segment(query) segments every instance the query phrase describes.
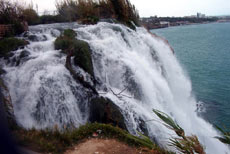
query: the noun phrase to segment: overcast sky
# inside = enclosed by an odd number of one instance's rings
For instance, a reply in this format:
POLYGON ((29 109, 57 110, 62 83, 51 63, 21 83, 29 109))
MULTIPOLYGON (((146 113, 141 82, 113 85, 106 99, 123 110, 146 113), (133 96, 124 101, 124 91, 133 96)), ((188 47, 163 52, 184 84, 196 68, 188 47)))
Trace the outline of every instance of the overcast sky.
MULTIPOLYGON (((132 4, 134 4, 138 10, 140 14, 141 17, 154 16, 154 15, 161 16, 181 16, 194 15, 198 12, 205 13, 203 14, 210 15, 230 15, 230 0, 130 0, 132 4)), ((45 10, 55 10, 55 0, 25 0, 23 1, 29 2, 33 1, 33 3, 38 5, 39 12, 43 12, 45 10)))

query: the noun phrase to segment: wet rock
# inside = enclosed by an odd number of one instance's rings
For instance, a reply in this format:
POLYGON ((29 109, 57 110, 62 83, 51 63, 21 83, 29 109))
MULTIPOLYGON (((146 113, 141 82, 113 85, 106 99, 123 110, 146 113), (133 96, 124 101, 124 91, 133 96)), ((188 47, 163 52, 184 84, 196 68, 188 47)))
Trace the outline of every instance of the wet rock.
POLYGON ((28 35, 27 38, 28 40, 34 42, 43 41, 47 41, 47 39, 46 35, 40 35, 42 36, 36 35, 28 35))
POLYGON ((119 22, 115 19, 110 18, 106 18, 104 19, 100 19, 99 22, 103 22, 112 23, 117 23, 119 22))
POLYGON ((39 41, 39 39, 36 35, 29 35, 28 37, 28 41, 29 40, 33 42, 35 42, 39 41))
POLYGON ((146 123, 143 119, 139 118, 139 124, 138 122, 140 130, 142 131, 144 135, 148 136, 148 131, 146 123))
POLYGON ((23 58, 28 57, 30 54, 30 52, 26 50, 23 50, 20 54, 20 56, 18 57, 23 58))
POLYGON ((5 74, 7 72, 2 68, 0 68, 0 75, 5 74))
POLYGON ((54 37, 59 37, 61 34, 59 30, 54 29, 52 30, 51 31, 51 35, 54 37))
POLYGON ((3 104, 4 109, 7 119, 9 126, 9 127, 13 129, 13 128, 17 127, 16 120, 15 121, 14 111, 11 98, 8 88, 6 87, 2 79, 0 77, 0 100, 3 104))
POLYGON ((28 37, 29 35, 29 31, 27 31, 23 33, 20 35, 23 37, 28 37))
POLYGON ((111 124, 115 126, 119 126, 120 128, 128 130, 127 129, 125 123, 125 122, 124 118, 118 106, 113 103, 110 99, 102 97, 97 97, 93 99, 92 99, 89 105, 90 109, 90 113, 89 120, 91 122, 95 122, 102 123, 111 124))
POLYGON ((4 59, 8 59, 7 60, 15 55, 14 54, 13 52, 9 52, 5 54, 7 55, 4 56, 4 59))

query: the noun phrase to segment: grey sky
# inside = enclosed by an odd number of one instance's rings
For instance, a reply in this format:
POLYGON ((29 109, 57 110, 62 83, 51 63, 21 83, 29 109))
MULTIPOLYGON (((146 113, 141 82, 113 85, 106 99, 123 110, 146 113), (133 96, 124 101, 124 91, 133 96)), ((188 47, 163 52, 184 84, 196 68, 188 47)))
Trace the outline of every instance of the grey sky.
MULTIPOLYGON (((162 16, 181 16, 194 15, 198 12, 200 12, 209 15, 230 15, 230 0, 130 0, 132 4, 134 4, 139 11, 141 17, 142 16, 155 16, 153 15, 162 16)), ((45 10, 55 10, 55 0, 25 0, 23 1, 29 2, 33 1, 34 5, 38 3, 39 12, 43 12, 45 10)))

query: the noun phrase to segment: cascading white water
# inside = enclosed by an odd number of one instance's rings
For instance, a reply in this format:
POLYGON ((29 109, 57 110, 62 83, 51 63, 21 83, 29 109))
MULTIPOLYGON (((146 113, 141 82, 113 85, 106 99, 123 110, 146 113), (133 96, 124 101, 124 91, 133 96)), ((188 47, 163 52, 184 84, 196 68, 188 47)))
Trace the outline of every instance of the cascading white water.
MULTIPOLYGON (((206 152, 212 154, 226 153, 229 149, 213 137, 219 135, 211 125, 196 115, 196 101, 192 95, 191 83, 184 73, 168 45, 163 41, 151 35, 143 28, 139 28, 135 31, 131 30, 124 26, 118 24, 100 23, 96 25, 80 27, 76 25, 70 25, 78 33, 78 38, 88 42, 92 50, 92 54, 95 76, 102 84, 96 87, 100 94, 111 99, 115 104, 119 106, 125 118, 127 127, 130 132, 134 134, 138 131, 144 130, 160 144, 166 145, 170 137, 175 136, 174 132, 166 128, 158 121, 143 122, 152 119, 158 120, 151 109, 157 109, 171 115, 184 130, 187 135, 195 134, 206 148, 206 152), (119 94, 118 98, 114 93, 119 94)), ((87 90, 74 80, 68 71, 65 67, 65 55, 59 52, 54 50, 53 43, 59 28, 69 28, 68 24, 64 25, 59 24, 46 26, 36 26, 31 29, 31 33, 42 37, 46 36, 47 40, 33 42, 25 48, 30 54, 27 60, 22 62, 17 66, 10 64, 6 64, 4 68, 7 72, 5 79, 10 90, 16 117, 19 124, 27 128, 35 127, 40 128, 51 127, 56 124, 61 126, 70 124, 76 126, 83 124, 87 121, 88 115, 87 105, 88 103, 87 96, 88 98, 87 90)), ((20 55, 22 49, 15 51, 15 55, 20 55)))

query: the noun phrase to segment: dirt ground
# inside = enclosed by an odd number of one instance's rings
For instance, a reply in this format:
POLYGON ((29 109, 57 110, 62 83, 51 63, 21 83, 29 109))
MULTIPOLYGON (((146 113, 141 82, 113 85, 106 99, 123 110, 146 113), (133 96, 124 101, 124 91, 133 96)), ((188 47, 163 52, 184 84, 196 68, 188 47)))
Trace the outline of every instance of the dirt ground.
POLYGON ((65 154, 141 154, 146 153, 144 154, 148 153, 141 150, 142 149, 137 149, 133 147, 131 147, 114 139, 105 139, 91 138, 93 139, 89 139, 84 142, 77 145, 73 148, 65 152, 65 154))

